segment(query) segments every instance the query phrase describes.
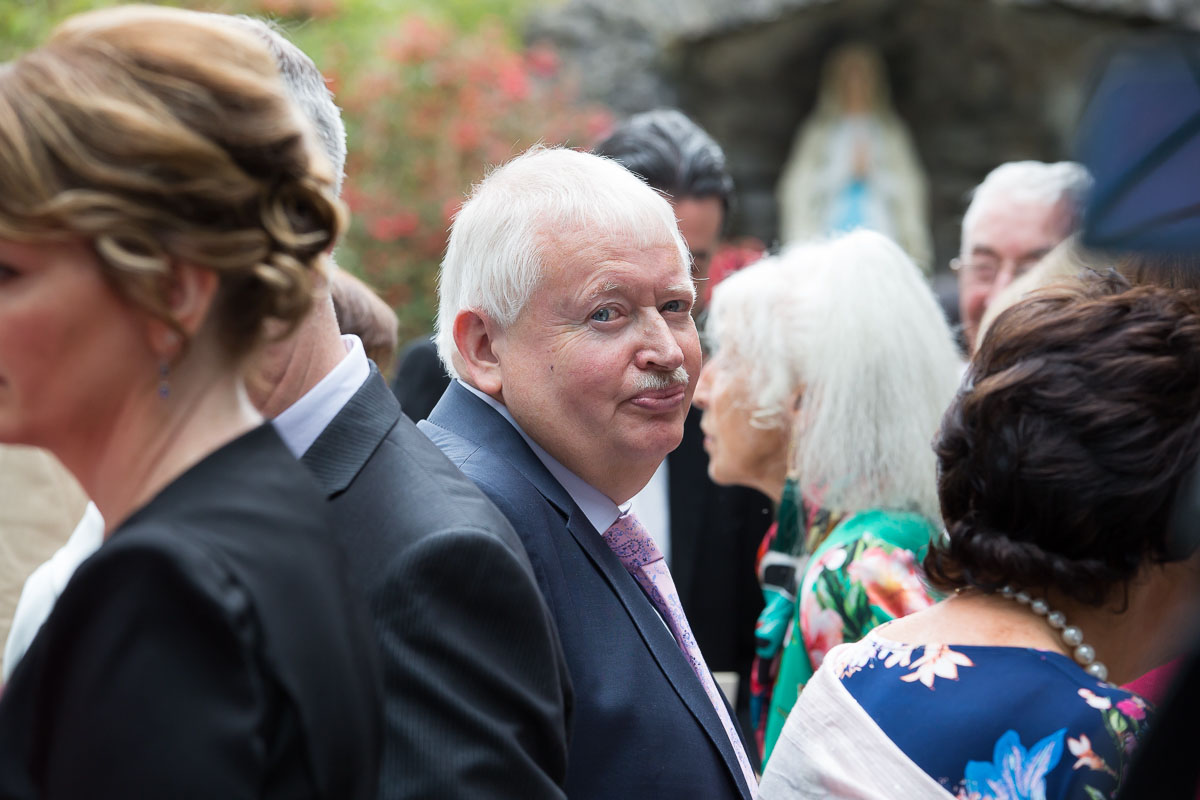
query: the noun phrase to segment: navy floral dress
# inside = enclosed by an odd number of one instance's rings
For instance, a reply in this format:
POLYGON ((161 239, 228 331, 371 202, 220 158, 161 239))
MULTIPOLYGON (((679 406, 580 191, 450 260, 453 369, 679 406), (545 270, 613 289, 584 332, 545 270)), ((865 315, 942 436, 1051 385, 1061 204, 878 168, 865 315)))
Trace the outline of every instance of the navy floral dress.
POLYGON ((938 645, 911 646, 894 643, 870 633, 847 660, 839 659, 841 684, 910 760, 960 800, 1065 800, 1107 800, 1116 794, 1152 710, 1141 697, 1091 677, 1070 659, 1058 653, 1018 647, 938 645))

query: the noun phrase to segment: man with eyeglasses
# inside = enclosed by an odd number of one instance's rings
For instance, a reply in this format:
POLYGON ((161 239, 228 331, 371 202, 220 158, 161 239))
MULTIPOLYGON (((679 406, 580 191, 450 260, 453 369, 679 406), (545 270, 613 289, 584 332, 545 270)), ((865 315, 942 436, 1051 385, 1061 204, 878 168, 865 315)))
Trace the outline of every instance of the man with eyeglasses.
POLYGON ((974 352, 979 325, 989 304, 1012 281, 1030 269, 1057 244, 1069 236, 1079 224, 1085 194, 1092 182, 1087 170, 1075 162, 1046 163, 1034 161, 1007 162, 993 170, 973 192, 963 220, 960 256, 950 263, 958 274, 960 316, 967 350, 974 352))

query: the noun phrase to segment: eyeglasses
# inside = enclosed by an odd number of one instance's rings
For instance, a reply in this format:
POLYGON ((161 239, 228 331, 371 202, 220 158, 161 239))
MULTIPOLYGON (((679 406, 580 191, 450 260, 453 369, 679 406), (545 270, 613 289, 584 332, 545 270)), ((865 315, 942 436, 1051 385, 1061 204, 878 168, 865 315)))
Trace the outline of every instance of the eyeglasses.
POLYGON ((1010 279, 1014 280, 1031 270, 1043 258, 1044 252, 1016 259, 1003 259, 985 258, 969 261, 958 258, 951 259, 950 268, 975 282, 984 283, 994 283, 1007 265, 1012 265, 1010 279))

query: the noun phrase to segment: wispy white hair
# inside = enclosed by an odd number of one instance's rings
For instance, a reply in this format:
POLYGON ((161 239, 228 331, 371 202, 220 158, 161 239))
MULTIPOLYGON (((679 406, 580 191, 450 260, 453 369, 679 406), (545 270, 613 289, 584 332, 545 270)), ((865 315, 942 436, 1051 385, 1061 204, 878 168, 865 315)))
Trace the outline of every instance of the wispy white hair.
POLYGON ((270 22, 244 15, 229 16, 217 15, 257 35, 268 47, 277 65, 285 89, 290 99, 298 106, 317 134, 320 143, 333 168, 335 179, 335 192, 341 193, 347 151, 346 132, 341 113, 322 74, 310 57, 294 44, 270 22))
POLYGON ((878 233, 860 230, 825 242, 798 245, 733 274, 715 287, 705 333, 721 359, 739 368, 750 398, 753 424, 779 425, 796 390, 803 390, 793 424, 791 465, 805 498, 845 513, 872 508, 911 508, 937 520, 936 469, 931 443, 941 418, 958 385, 961 366, 946 319, 918 269, 897 245, 878 233))
POLYGON ((963 231, 968 230, 988 206, 998 201, 1052 206, 1064 201, 1070 212, 1066 234, 1078 226, 1087 194, 1092 184, 1091 176, 1085 167, 1075 162, 1047 163, 1029 160, 1005 163, 993 169, 971 193, 971 200, 963 219, 963 231))
POLYGON ((611 159, 567 149, 536 146, 491 172, 478 184, 453 221, 439 279, 439 307, 435 335, 440 357, 451 375, 458 376, 451 359, 457 348, 453 339, 453 322, 460 310, 481 311, 503 328, 513 325, 557 254, 551 246, 563 236, 571 236, 583 246, 599 240, 616 240, 620 245, 636 248, 675 246, 685 268, 690 258, 670 204, 642 180, 611 159))

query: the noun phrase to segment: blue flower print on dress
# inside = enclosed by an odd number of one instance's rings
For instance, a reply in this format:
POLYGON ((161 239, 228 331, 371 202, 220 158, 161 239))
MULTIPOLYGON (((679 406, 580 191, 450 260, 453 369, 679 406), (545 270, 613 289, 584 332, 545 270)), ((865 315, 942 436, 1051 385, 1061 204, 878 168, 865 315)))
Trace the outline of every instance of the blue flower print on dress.
POLYGON ((1033 745, 1028 751, 1023 747, 1016 731, 1009 730, 994 744, 993 763, 969 761, 965 770, 964 795, 981 800, 1046 800, 1046 777, 1060 761, 1063 752, 1066 728, 1062 728, 1033 745))

